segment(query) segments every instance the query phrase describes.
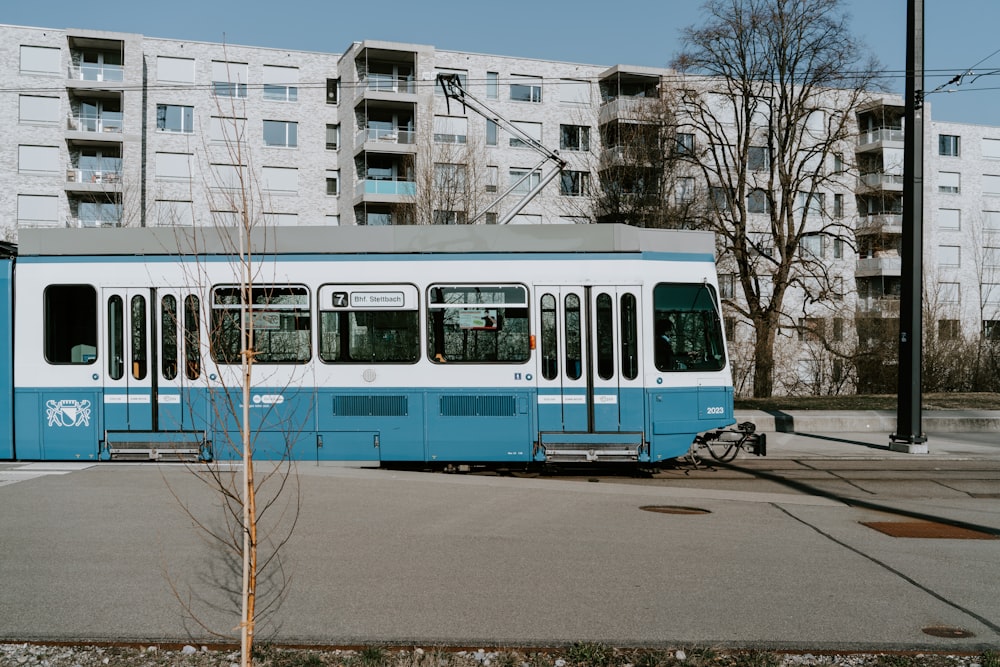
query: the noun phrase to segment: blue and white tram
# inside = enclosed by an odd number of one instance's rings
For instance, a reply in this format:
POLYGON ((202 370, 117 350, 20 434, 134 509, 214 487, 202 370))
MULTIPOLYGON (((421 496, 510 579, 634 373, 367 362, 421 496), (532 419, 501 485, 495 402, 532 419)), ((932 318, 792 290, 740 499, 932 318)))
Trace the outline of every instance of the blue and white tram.
MULTIPOLYGON (((240 289, 235 237, 213 229, 22 230, 17 253, 0 276, 9 292, 13 276, 13 339, 12 437, 0 438, 0 457, 27 460, 94 460, 122 458, 234 457, 243 400, 239 388, 242 327, 253 325, 253 387, 248 405, 258 459, 288 454, 297 460, 504 465, 590 461, 657 463, 686 454, 699 434, 733 424, 733 391, 719 308, 711 233, 647 230, 617 225, 586 226, 531 226, 278 228, 254 232, 252 295, 240 289)), ((12 318, 8 297, 1 317, 12 318)))

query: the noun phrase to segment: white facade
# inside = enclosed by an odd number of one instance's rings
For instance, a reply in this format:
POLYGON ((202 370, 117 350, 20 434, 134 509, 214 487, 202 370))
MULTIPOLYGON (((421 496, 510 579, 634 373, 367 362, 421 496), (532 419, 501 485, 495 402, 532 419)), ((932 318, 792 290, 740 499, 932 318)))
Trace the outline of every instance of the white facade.
MULTIPOLYGON (((136 34, 1 26, 0 121, 6 129, 0 142, 0 225, 7 240, 21 227, 157 226, 226 224, 243 207, 234 200, 241 178, 251 184, 250 213, 279 225, 423 224, 497 221, 540 177, 529 174, 515 192, 496 205, 494 199, 541 163, 541 155, 478 115, 445 98, 435 84, 438 73, 457 74, 468 90, 569 162, 566 169, 519 213, 512 223, 579 224, 597 220, 590 191, 598 181, 601 153, 616 150, 602 144, 602 130, 615 123, 637 122, 636 111, 673 71, 655 68, 591 65, 438 50, 431 46, 378 41, 354 42, 342 55, 149 38, 136 34)), ((842 278, 844 299, 816 305, 792 294, 787 307, 789 328, 779 340, 777 391, 820 387, 819 376, 837 377, 836 368, 823 369, 800 325, 820 319, 831 340, 859 338, 852 328, 855 314, 881 319, 898 317, 902 187, 902 102, 897 96, 885 96, 857 112, 857 146, 844 145, 844 164, 822 166, 845 176, 828 180, 826 215, 853 222, 855 239, 818 238, 809 251, 842 278)), ((941 332, 1000 335, 1000 261, 1000 128, 927 121, 925 141, 925 274, 941 332)), ((747 324, 731 320, 728 333, 737 356, 754 334, 747 324)), ((720 262, 723 296, 740 299, 739 289, 720 262)), ((682 182, 670 196, 687 196, 682 182)))

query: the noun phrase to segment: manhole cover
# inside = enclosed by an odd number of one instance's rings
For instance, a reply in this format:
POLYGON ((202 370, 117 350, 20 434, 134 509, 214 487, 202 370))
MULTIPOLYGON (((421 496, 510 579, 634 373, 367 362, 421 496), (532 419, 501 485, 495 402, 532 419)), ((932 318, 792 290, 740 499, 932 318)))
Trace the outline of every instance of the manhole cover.
POLYGON ((949 638, 970 638, 976 636, 970 631, 962 628, 943 626, 932 626, 922 629, 923 633, 936 637, 949 638))
POLYGON ((680 506, 660 505, 650 505, 640 507, 640 510, 658 513, 687 515, 704 514, 710 513, 710 511, 702 508, 680 506))
POLYGON ((975 530, 932 521, 905 521, 895 522, 890 521, 886 522, 861 522, 862 524, 892 537, 909 538, 954 539, 969 539, 992 540, 998 539, 997 535, 975 530))

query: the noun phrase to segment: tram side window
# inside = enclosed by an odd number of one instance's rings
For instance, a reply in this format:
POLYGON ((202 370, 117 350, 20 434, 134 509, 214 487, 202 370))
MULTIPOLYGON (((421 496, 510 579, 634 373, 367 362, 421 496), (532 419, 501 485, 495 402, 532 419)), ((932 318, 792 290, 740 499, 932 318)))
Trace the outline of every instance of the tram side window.
POLYGON ((544 294, 541 299, 541 344, 540 351, 542 359, 542 374, 544 379, 551 380, 557 377, 559 368, 556 309, 556 298, 551 294, 544 294))
POLYGON ((484 362, 517 363, 526 361, 530 356, 530 335, 528 317, 527 289, 520 285, 432 285, 428 290, 428 357, 437 363, 475 363, 484 362))
POLYGON ((173 380, 177 375, 178 352, 177 335, 177 309, 176 298, 172 295, 164 295, 161 300, 161 315, 160 319, 161 335, 161 369, 164 380, 173 380))
POLYGON ((199 379, 201 371, 200 326, 200 301, 198 297, 193 295, 185 296, 184 319, 185 365, 186 377, 191 380, 199 379))
POLYGON ((419 315, 416 310, 402 311, 357 311, 329 312, 320 312, 320 357, 324 362, 393 363, 413 363, 419 359, 419 315))
POLYGON ((96 289, 89 285, 51 285, 44 290, 44 351, 46 360, 52 364, 92 364, 96 362, 97 356, 98 305, 96 289))
POLYGON ((654 289, 654 352, 656 368, 661 371, 720 371, 725 365, 722 325, 718 314, 716 293, 713 287, 705 284, 672 284, 660 283, 654 289))
POLYGON ((621 336, 622 374, 626 379, 633 380, 638 376, 638 338, 637 315, 637 304, 636 297, 629 292, 621 296, 621 336))
POLYGON ((212 356, 219 363, 240 364, 244 337, 249 335, 252 321, 254 363, 306 363, 310 358, 311 339, 310 302, 308 290, 305 286, 274 285, 254 285, 247 304, 242 301, 240 286, 213 286, 210 340, 212 356))

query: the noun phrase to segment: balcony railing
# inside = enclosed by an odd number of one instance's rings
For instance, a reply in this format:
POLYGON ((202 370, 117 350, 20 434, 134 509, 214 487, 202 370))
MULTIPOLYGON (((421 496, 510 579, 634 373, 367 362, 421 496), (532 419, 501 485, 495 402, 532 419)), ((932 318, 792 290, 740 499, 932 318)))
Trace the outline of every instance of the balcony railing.
POLYGON ((873 173, 864 173, 859 175, 859 185, 864 187, 877 188, 889 186, 897 186, 902 187, 904 183, 904 177, 900 174, 890 174, 879 172, 873 173))
POLYGON ((355 191, 356 197, 367 194, 376 195, 397 195, 412 196, 416 194, 416 182, 403 180, 381 180, 367 179, 357 183, 355 191))
POLYGON ((68 168, 66 174, 67 182, 76 183, 111 184, 118 184, 121 178, 121 174, 119 170, 108 170, 82 169, 68 168))
POLYGON ((858 140, 858 145, 866 145, 881 142, 903 142, 905 137, 905 131, 900 128, 879 128, 860 133, 858 140))
POLYGON ((99 117, 71 116, 68 118, 67 129, 72 131, 106 133, 121 133, 123 130, 123 119, 119 116, 111 116, 105 115, 99 117))
POLYGON ((892 276, 898 276, 901 272, 901 257, 876 257, 859 259, 857 263, 856 275, 861 276, 887 275, 892 276))
POLYGON ((859 298, 857 302, 857 310, 865 313, 872 314, 878 313, 887 316, 898 316, 900 311, 900 298, 891 296, 882 296, 880 297, 871 297, 859 298))
POLYGON ((84 218, 72 216, 66 217, 66 226, 74 228, 90 228, 113 227, 121 227, 121 221, 114 221, 84 218))
POLYGON ((80 64, 69 67, 69 78, 76 80, 102 82, 120 82, 124 81, 124 67, 119 65, 80 64))
POLYGON ((412 77, 404 77, 386 74, 369 73, 367 76, 362 77, 362 81, 366 84, 367 90, 379 92, 406 93, 415 93, 415 86, 412 77))
POLYGON ((856 232, 861 233, 902 233, 902 214, 896 214, 886 213, 884 214, 873 214, 859 217, 856 227, 856 232))
POLYGON ((394 143, 401 144, 415 144, 416 132, 412 130, 369 128, 363 128, 356 134, 356 145, 366 142, 394 143))

